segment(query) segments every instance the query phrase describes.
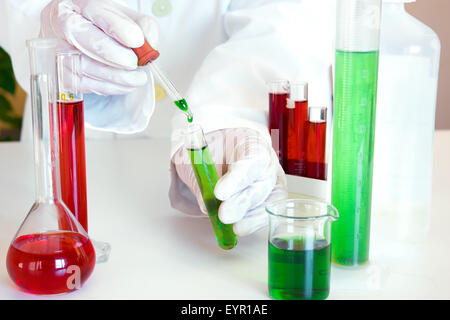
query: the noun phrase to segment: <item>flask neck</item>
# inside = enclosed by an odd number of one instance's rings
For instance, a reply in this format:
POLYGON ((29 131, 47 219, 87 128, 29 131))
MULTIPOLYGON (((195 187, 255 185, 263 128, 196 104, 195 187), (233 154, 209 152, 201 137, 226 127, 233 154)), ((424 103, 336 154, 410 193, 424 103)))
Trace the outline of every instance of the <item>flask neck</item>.
POLYGON ((36 184, 36 202, 54 202, 57 197, 57 188, 59 180, 58 175, 59 152, 57 140, 56 106, 54 92, 54 78, 46 73, 31 77, 32 94, 35 98, 32 102, 32 115, 33 123, 34 145, 35 176, 36 184))

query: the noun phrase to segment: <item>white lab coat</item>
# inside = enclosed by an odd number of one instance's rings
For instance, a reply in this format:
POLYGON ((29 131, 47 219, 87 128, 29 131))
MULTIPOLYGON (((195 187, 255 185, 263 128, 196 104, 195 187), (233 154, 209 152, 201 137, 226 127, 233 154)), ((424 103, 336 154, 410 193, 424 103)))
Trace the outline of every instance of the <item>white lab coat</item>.
MULTIPOLYGON (((334 34, 334 0, 166 0, 172 3, 172 12, 164 17, 155 17, 160 25, 160 40, 157 47, 162 54, 157 62, 159 66, 187 97, 196 117, 207 131, 230 127, 251 127, 267 135, 267 113, 268 109, 266 81, 279 78, 306 80, 310 82, 310 104, 331 107, 330 66, 333 58, 332 41, 334 34)), ((85 96, 85 115, 88 128, 94 127, 126 134, 98 133, 88 129, 87 136, 92 138, 109 136, 118 137, 169 137, 171 117, 174 130, 173 151, 180 146, 176 129, 183 127, 185 120, 182 114, 178 113, 168 97, 155 103, 152 78, 145 87, 127 96, 85 96), (138 112, 127 119, 128 113, 138 112), (137 134, 130 133, 144 131, 137 134)), ((29 87, 28 58, 24 40, 39 36, 39 12, 50 0, 2 0, 0 4, 0 45, 10 53, 18 82, 26 91, 29 87)), ((151 16, 153 0, 126 0, 127 5, 151 16)), ((28 101, 24 117, 23 138, 31 136, 31 122, 28 101)))

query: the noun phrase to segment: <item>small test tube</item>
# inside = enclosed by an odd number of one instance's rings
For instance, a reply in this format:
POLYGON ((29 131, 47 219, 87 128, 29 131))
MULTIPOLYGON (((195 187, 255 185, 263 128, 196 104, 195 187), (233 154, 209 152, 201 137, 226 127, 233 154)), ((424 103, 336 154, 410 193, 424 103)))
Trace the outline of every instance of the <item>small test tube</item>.
POLYGON ((81 88, 81 53, 74 51, 56 53, 57 75, 57 115, 59 130, 60 168, 61 195, 64 202, 86 231, 88 230, 87 194, 86 171, 85 141, 84 110, 83 94, 81 88))
POLYGON ((231 249, 236 246, 239 237, 233 232, 233 224, 225 224, 221 222, 218 216, 219 207, 222 202, 214 196, 214 189, 216 184, 219 179, 210 151, 201 127, 195 124, 190 124, 185 131, 185 146, 189 154, 193 170, 202 195, 203 200, 205 205, 218 243, 221 248, 227 250, 231 249))
POLYGON ((308 104, 308 83, 304 82, 296 82, 291 84, 290 91, 290 97, 283 115, 282 135, 283 145, 286 150, 282 153, 285 157, 285 164, 284 169, 287 174, 299 176, 306 176, 306 146, 307 138, 308 104))
POLYGON ((307 140, 306 158, 307 160, 306 165, 307 177, 310 178, 322 180, 327 180, 326 150, 327 112, 327 107, 311 107, 308 109, 307 140))
POLYGON ((284 141, 282 138, 283 116, 287 105, 287 101, 290 95, 290 84, 288 80, 275 80, 267 83, 269 92, 269 132, 271 136, 272 142, 272 146, 278 156, 280 163, 284 169, 285 166, 285 150, 284 141))

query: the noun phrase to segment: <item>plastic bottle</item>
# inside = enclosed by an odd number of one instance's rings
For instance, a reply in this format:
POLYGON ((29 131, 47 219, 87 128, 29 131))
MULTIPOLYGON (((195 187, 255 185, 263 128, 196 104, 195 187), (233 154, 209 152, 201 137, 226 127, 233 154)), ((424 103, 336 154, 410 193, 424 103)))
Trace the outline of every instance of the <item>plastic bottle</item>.
POLYGON ((381 34, 378 99, 376 125, 373 192, 373 210, 374 219, 381 219, 389 229, 384 234, 388 239, 412 242, 422 241, 427 234, 430 220, 432 185, 433 142, 440 53, 440 40, 433 30, 409 14, 405 9, 405 4, 416 0, 383 0, 381 34))

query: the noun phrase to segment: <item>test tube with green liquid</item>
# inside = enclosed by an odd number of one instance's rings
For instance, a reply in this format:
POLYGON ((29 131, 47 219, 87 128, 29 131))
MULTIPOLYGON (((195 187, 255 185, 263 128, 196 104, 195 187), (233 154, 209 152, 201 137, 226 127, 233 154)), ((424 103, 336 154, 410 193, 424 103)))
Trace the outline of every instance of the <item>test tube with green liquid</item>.
POLYGON ((225 224, 220 221, 218 214, 219 208, 221 201, 216 198, 214 194, 214 189, 219 178, 218 174, 202 129, 199 125, 194 124, 190 124, 185 131, 185 146, 189 154, 193 170, 202 195, 203 200, 219 246, 223 249, 228 250, 236 246, 239 237, 233 232, 233 224, 225 224))
POLYGON ((340 220, 333 224, 332 233, 332 261, 337 264, 347 266, 354 266, 366 264, 369 259, 370 225, 372 186, 373 157, 377 88, 381 0, 337 0, 336 52, 335 79, 333 152, 332 173, 332 203, 340 213, 340 220))

